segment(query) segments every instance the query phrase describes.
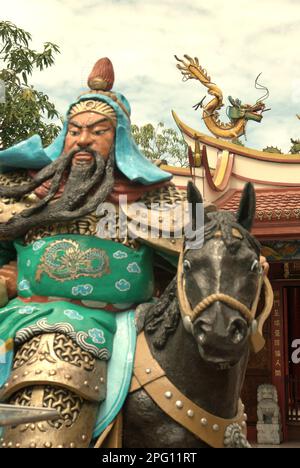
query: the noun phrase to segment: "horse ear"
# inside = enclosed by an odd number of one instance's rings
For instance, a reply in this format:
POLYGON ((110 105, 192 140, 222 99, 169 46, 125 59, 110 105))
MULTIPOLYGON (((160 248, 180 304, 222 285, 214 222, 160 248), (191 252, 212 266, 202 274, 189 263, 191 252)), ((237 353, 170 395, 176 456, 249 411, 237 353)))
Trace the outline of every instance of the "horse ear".
POLYGON ((187 187, 187 194, 188 202, 194 205, 194 204, 199 203, 203 204, 203 199, 201 194, 193 182, 189 181, 187 187))
POLYGON ((247 230, 250 231, 252 227, 255 215, 256 207, 256 198, 255 191, 254 187, 252 183, 248 182, 244 187, 239 207, 237 214, 237 222, 243 227, 247 230))
MULTIPOLYGON (((196 212, 197 204, 203 204, 203 199, 201 194, 194 183, 190 181, 189 180, 187 187, 187 195, 188 203, 192 205, 192 223, 193 229, 195 229, 196 223, 196 212)), ((206 221, 205 219, 204 222, 206 221)))

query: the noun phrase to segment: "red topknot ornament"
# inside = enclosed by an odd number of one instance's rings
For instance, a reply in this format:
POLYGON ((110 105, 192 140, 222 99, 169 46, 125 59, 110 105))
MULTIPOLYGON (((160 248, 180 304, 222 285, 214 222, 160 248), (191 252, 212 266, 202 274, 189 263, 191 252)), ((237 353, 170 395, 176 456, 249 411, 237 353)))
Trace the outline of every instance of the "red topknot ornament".
POLYGON ((109 91, 112 89, 114 82, 114 71, 112 63, 109 58, 104 57, 98 60, 95 64, 88 78, 88 85, 91 90, 100 91, 109 91))

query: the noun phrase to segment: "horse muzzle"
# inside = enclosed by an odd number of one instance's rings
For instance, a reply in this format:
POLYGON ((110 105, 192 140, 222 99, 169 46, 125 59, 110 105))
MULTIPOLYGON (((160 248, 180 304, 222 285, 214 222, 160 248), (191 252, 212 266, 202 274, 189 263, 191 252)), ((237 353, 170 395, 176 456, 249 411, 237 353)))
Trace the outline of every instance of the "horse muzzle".
MULTIPOLYGON (((244 349, 248 342, 251 327, 247 321, 236 312, 230 312, 229 318, 226 318, 222 312, 213 310, 214 306, 195 321, 193 328, 193 334, 196 340, 202 358, 207 361, 218 362, 236 362, 240 357, 244 349)), ((216 304, 217 310, 219 308, 216 304)))
MULTIPOLYGON (((194 330, 199 338, 199 342, 203 343, 212 336, 225 341, 231 345, 238 345, 244 342, 248 337, 249 327, 246 321, 242 318, 232 318, 228 321, 228 325, 224 326, 222 320, 222 324, 215 324, 211 325, 209 321, 202 317, 194 324, 194 330)), ((218 321, 221 322, 220 318, 218 321)))

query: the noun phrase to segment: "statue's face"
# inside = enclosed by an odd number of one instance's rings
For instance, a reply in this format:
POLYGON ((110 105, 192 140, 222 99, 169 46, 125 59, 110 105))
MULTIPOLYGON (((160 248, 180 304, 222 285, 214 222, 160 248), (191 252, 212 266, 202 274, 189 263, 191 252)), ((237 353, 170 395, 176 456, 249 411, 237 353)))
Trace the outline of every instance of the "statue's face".
POLYGON ((79 165, 88 165, 92 163, 93 157, 89 152, 84 151, 87 148, 100 153, 105 160, 107 160, 115 137, 115 128, 110 120, 99 114, 92 112, 85 112, 72 117, 70 121, 69 121, 67 134, 65 140, 64 152, 67 154, 71 151, 78 149, 78 151, 73 158, 72 164, 79 165))

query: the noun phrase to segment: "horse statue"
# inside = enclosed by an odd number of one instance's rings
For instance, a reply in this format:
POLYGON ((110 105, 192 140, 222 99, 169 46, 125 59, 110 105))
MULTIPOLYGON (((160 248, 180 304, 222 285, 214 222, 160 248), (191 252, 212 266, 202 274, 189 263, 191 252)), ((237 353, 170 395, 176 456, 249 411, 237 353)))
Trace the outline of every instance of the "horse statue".
MULTIPOLYGON (((214 211, 205 212, 204 243, 201 248, 191 249, 186 239, 180 256, 177 276, 169 285, 156 304, 140 305, 137 318, 139 336, 131 390, 123 410, 123 446, 127 448, 159 448, 250 447, 246 437, 246 416, 240 397, 251 345, 257 353, 264 345, 262 328, 271 311, 273 299, 271 286, 264 274, 259 259, 260 245, 250 233, 255 213, 255 193, 252 184, 247 184, 244 189, 236 218, 230 212, 214 211), (255 318, 258 303, 262 288, 265 292, 264 311, 255 318)), ((194 205, 203 202, 200 193, 193 184, 188 185, 188 201, 194 205)))

